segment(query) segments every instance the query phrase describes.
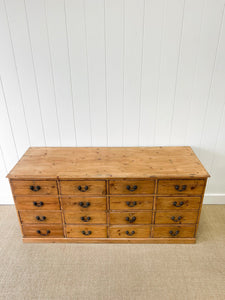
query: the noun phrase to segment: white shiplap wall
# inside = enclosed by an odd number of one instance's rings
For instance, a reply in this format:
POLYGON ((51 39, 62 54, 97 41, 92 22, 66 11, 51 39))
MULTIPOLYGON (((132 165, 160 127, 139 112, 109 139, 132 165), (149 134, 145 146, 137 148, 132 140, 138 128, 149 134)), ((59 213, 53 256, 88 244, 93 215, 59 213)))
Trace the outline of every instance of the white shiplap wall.
POLYGON ((225 203, 225 39, 224 0, 37 0, 0 0, 0 203, 12 203, 10 190, 5 176, 29 146, 126 146, 191 145, 212 176, 208 183, 206 201, 214 203, 225 203))

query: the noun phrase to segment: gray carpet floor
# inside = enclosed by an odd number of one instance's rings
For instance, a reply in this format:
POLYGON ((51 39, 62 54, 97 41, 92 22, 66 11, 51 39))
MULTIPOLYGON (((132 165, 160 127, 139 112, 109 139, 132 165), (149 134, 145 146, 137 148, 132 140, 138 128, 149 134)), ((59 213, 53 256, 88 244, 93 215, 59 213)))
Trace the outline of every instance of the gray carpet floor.
POLYGON ((38 299, 60 299, 121 300, 178 299, 191 300, 212 299, 225 300, 225 205, 204 205, 201 217, 196 244, 187 245, 131 244, 22 244, 20 229, 14 206, 0 206, 0 299, 18 300, 23 299, 27 300, 38 299))

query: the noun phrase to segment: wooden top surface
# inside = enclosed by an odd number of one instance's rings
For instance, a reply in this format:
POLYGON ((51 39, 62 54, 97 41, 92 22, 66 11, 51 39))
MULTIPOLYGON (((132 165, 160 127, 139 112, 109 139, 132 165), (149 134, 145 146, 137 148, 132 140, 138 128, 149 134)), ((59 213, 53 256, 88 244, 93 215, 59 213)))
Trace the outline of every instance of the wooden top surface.
POLYGON ((30 147, 27 151, 16 165, 7 176, 8 178, 27 179, 41 178, 52 179, 58 178, 65 179, 81 179, 94 178, 98 179, 117 178, 176 178, 180 177, 187 178, 202 178, 209 177, 209 175, 200 162, 190 147, 101 147, 88 147, 84 148, 72 147, 30 147))

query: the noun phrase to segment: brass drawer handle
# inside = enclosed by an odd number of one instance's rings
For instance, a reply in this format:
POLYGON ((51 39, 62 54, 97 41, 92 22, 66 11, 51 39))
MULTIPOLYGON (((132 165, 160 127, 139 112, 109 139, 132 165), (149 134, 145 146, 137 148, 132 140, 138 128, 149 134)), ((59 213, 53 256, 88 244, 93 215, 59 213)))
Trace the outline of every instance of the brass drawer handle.
POLYGON ((181 189, 179 185, 175 185, 175 189, 180 192, 185 191, 187 187, 187 185, 182 185, 181 189))
POLYGON ((80 186, 78 186, 78 190, 82 192, 86 192, 88 190, 88 186, 85 186, 84 189, 80 186))
POLYGON ((34 201, 33 204, 34 206, 39 207, 43 206, 44 204, 42 201, 38 202, 34 201))
POLYGON ((179 202, 179 204, 178 206, 176 200, 174 203, 173 201, 173 206, 178 207, 180 207, 184 205, 184 202, 183 201, 179 202))
POLYGON ((82 202, 80 202, 79 205, 84 208, 86 208, 90 206, 91 205, 90 202, 86 202, 86 204, 85 204, 82 202))
POLYGON ((52 231, 48 230, 47 229, 46 234, 42 233, 41 230, 37 230, 37 233, 42 236, 48 236, 51 232, 52 231))
POLYGON ((127 190, 128 190, 132 192, 136 190, 137 190, 138 186, 137 188, 137 185, 135 185, 132 187, 129 185, 126 186, 127 190))
POLYGON ((92 233, 92 231, 89 231, 85 232, 87 231, 82 231, 82 234, 86 236, 93 234, 92 233))
POLYGON ((178 235, 179 234, 179 230, 178 230, 174 232, 172 230, 168 232, 170 233, 170 235, 174 237, 178 235))
POLYGON ((133 236, 135 233, 135 231, 130 231, 132 232, 126 231, 126 234, 129 236, 133 236))
POLYGON ((38 185, 39 186, 32 186, 34 185, 30 186, 30 190, 36 192, 40 190, 42 188, 38 185))
POLYGON ((136 218, 134 215, 132 218, 128 217, 126 217, 126 221, 130 222, 131 223, 135 222, 136 218))
POLYGON ((177 219, 174 215, 173 217, 172 215, 171 220, 175 222, 179 222, 182 218, 182 216, 177 217, 177 219))
POLYGON ((46 220, 46 216, 43 216, 39 217, 41 216, 36 216, 36 219, 39 221, 45 221, 46 220))
POLYGON ((127 206, 132 207, 136 206, 137 204, 137 202, 135 201, 132 202, 128 201, 126 202, 127 206))
POLYGON ((84 222, 89 222, 91 219, 91 217, 87 216, 89 217, 85 217, 83 215, 80 219, 84 222))

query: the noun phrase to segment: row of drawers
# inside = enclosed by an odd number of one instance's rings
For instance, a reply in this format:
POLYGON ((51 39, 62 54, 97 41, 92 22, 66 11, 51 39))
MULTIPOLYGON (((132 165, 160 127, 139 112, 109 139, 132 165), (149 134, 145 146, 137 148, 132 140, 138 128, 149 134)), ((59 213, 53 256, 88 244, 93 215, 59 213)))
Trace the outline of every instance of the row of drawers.
MULTIPOLYGON (((52 180, 33 181, 27 180, 13 180, 11 183, 14 195, 54 195, 58 194, 65 195, 94 195, 117 194, 154 194, 156 181, 154 180, 109 180, 109 188, 107 192, 107 182, 102 180, 84 181, 73 180, 69 181, 65 180, 59 181, 59 192, 58 189, 57 182, 52 180)), ((160 195, 183 195, 181 194, 201 195, 204 191, 205 181, 201 179, 195 180, 186 180, 175 179, 171 180, 159 180, 156 193, 160 195)))
MULTIPOLYGON (((157 211, 152 213, 152 211, 142 212, 144 211, 128 212, 112 212, 108 213, 109 221, 109 225, 115 225, 120 224, 122 225, 127 224, 131 225, 148 224, 195 224, 197 221, 198 211, 172 211, 157 211)), ((86 223, 91 224, 107 224, 107 213, 105 212, 91 211, 87 213, 81 212, 67 211, 63 211, 63 216, 61 211, 33 211, 25 210, 19 212, 20 219, 22 224, 43 224, 47 223, 60 224, 64 223, 62 218, 64 218, 66 224, 82 224, 86 223)))
POLYGON ((195 225, 189 226, 149 226, 145 225, 139 226, 140 225, 128 226, 108 226, 110 227, 99 225, 90 226, 68 225, 65 226, 65 234, 62 226, 58 225, 41 225, 43 226, 33 225, 29 226, 27 225, 23 225, 23 229, 24 237, 58 238, 62 237, 73 238, 137 238, 193 238, 195 234, 195 225))
MULTIPOLYGON (((108 209, 115 210, 153 210, 153 201, 154 197, 150 196, 110 196, 109 199, 108 208, 107 207, 107 201, 106 197, 71 197, 64 196, 60 197, 62 209, 68 210, 85 211, 95 210, 104 211, 108 209)), ((60 210, 60 205, 58 196, 15 196, 15 200, 16 206, 18 210, 60 210)), ((175 210, 198 209, 201 201, 201 197, 155 197, 155 209, 160 210, 169 210, 173 209, 175 210)))

